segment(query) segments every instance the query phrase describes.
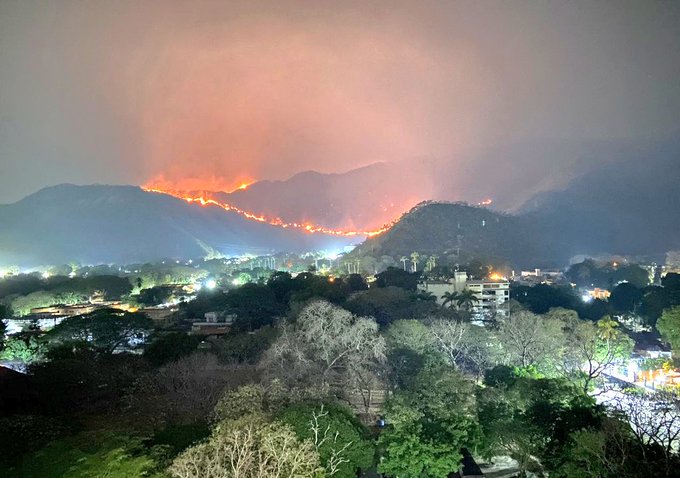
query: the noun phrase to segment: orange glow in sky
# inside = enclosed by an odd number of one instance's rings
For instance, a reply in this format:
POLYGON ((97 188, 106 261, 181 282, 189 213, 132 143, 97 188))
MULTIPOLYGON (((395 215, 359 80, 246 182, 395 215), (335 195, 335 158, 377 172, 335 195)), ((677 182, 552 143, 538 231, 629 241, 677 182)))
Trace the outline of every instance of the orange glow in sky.
POLYGON ((151 190, 168 191, 215 191, 232 192, 246 189, 255 182, 251 177, 243 175, 230 180, 223 177, 211 176, 198 178, 194 177, 173 178, 172 180, 163 175, 158 175, 145 183, 144 188, 151 190))

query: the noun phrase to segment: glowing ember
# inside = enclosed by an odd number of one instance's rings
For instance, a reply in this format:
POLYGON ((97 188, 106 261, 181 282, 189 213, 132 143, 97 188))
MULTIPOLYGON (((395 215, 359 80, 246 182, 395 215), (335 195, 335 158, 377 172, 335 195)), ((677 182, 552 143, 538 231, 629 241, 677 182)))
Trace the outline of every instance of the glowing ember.
MULTIPOLYGON (((184 193, 179 191, 158 189, 159 188, 141 187, 144 191, 169 195, 183 200, 190 203, 196 203, 202 206, 216 206, 228 211, 236 213, 248 219, 283 228, 295 228, 310 233, 318 233, 345 237, 360 236, 372 237, 380 234, 390 229, 396 222, 396 219, 376 230, 364 231, 337 230, 318 225, 287 222, 278 217, 271 218, 249 212, 232 205, 201 196, 189 196, 184 193)), ((244 183, 236 189, 243 189, 248 188, 249 184, 244 183)))

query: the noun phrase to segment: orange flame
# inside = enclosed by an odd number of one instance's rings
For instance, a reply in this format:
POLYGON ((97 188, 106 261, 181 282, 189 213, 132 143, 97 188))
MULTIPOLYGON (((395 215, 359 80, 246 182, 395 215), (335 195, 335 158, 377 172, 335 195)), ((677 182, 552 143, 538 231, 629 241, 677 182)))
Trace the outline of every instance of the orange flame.
MULTIPOLYGON (((208 198, 201 196, 189 196, 180 191, 166 190, 142 186, 143 191, 164 194, 178 198, 190 203, 200 204, 202 206, 216 206, 228 211, 236 213, 247 219, 264 223, 283 228, 293 228, 301 230, 308 233, 318 233, 337 236, 348 237, 359 236, 372 237, 380 234, 391 228, 397 221, 396 219, 375 230, 365 231, 338 230, 308 223, 286 222, 278 217, 267 217, 249 212, 227 203, 220 202, 214 199, 208 198)), ((246 189, 251 183, 244 183, 237 189, 246 189)))

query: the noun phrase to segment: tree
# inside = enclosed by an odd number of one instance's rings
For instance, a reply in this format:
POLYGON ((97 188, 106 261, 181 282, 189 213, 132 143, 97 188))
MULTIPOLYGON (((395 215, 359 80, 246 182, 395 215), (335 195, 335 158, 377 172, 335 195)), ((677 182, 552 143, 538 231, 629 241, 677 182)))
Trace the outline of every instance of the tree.
POLYGON ((171 332, 162 334, 155 334, 151 337, 151 341, 146 346, 144 350, 144 356, 153 366, 160 366, 192 354, 197 348, 202 339, 200 337, 189 335, 183 332, 171 332))
POLYGON ((237 420, 220 422, 209 440, 189 448, 176 457, 168 470, 171 476, 178 478, 316 478, 324 476, 319 454, 311 440, 300 440, 291 426, 277 421, 268 424, 260 415, 252 414, 237 420))
POLYGON ((385 334, 385 340, 390 349, 407 348, 419 354, 424 354, 432 349, 434 343, 433 336, 428 328, 422 322, 415 320, 397 320, 391 324, 385 334))
POLYGON ((400 260, 403 264, 403 269, 406 273, 406 263, 408 262, 408 258, 405 256, 401 256, 400 260))
POLYGON ((360 292, 354 295, 344 304, 345 308, 358 315, 374 317, 377 323, 382 327, 386 326, 396 320, 405 319, 418 319, 436 313, 440 308, 435 302, 428 300, 421 300, 417 293, 397 287, 373 287, 368 290, 360 292))
POLYGON ((414 273, 417 272, 417 267, 420 256, 420 253, 413 251, 410 256, 412 264, 412 270, 414 273))
POLYGON ((348 410, 335 406, 322 405, 321 406, 307 405, 295 405, 286 409, 279 415, 278 419, 292 426, 300 440, 311 440, 318 451, 327 476, 331 476, 339 478, 353 478, 357 476, 357 470, 369 468, 373 464, 374 443, 368 432, 348 410))
POLYGON ((547 319, 527 311, 518 311, 503 321, 500 325, 497 335, 506 363, 521 367, 527 367, 531 365, 549 366, 548 362, 552 359, 558 359, 563 348, 564 340, 562 325, 559 321, 547 319))
POLYGON ((533 313, 542 314, 546 313, 553 308, 563 308, 574 309, 578 303, 578 299, 570 288, 543 284, 539 284, 533 287, 525 286, 513 286, 511 289, 511 297, 525 306, 533 313))
POLYGON ((225 389, 234 389, 257 378, 257 374, 253 366, 234 364, 221 364, 213 354, 197 353, 169 363, 138 378, 128 395, 127 400, 138 420, 150 424, 187 424, 206 421, 225 389))
POLYGON ((473 307, 475 303, 479 302, 479 300, 473 291, 467 289, 462 290, 457 296, 456 301, 457 305, 465 310, 469 311, 473 307))
POLYGON ((616 312, 634 312, 643 296, 643 291, 631 283, 627 282, 622 282, 613 289, 609 298, 609 301, 616 312))
POLYGON ((442 300, 443 298, 442 307, 446 307, 448 305, 449 307, 453 307, 456 303, 458 298, 458 293, 454 291, 455 292, 451 292, 447 291, 441 297, 442 300))
POLYGON ((159 472, 163 450, 158 448, 147 449, 142 438, 108 432, 89 432, 53 441, 43 448, 24 457, 18 467, 15 474, 10 472, 7 478, 60 478, 64 477, 85 478, 93 477, 124 478, 143 476, 162 478, 159 472))
POLYGON ((418 299, 426 301, 431 301, 436 302, 437 298, 436 297, 432 292, 428 291, 419 291, 417 294, 418 299))
POLYGON ((416 290, 419 278, 419 274, 412 273, 392 267, 388 267, 386 270, 376 275, 375 285, 380 288, 393 286, 414 291, 416 290))
POLYGON ((11 307, 18 316, 24 316, 31 313, 31 309, 53 305, 58 302, 54 293, 43 291, 37 291, 26 295, 17 297, 12 300, 11 307))
POLYGON ((467 334, 470 326, 462 322, 450 320, 433 320, 429 326, 429 330, 434 338, 436 346, 447 358, 451 366, 455 367, 459 367, 459 361, 463 348, 463 343, 466 339, 467 334))
POLYGON ((10 319, 12 314, 10 308, 4 304, 0 304, 0 352, 2 351, 4 346, 5 340, 5 335, 7 327, 7 323, 6 320, 10 319))
POLYGON ((544 476, 558 465, 559 454, 569 442, 570 434, 579 430, 590 429, 599 426, 604 409, 570 382, 563 379, 536 378, 525 376, 517 369, 513 371, 507 367, 495 367, 485 380, 486 387, 479 390, 477 397, 477 413, 485 439, 485 455, 489 457, 500 454, 509 455, 518 462, 519 476, 524 476, 528 470, 539 476, 544 476))
POLYGON ((378 445, 383 454, 379 465, 379 471, 390 476, 397 476, 405 478, 436 477, 445 477, 458 470, 461 457, 461 447, 474 447, 479 437, 478 425, 473 417, 474 394, 471 383, 448 367, 436 366, 422 370, 410 389, 397 391, 387 404, 385 417, 387 425, 379 437, 378 445))
POLYGON ((354 292, 368 289, 368 285, 364 279, 360 274, 351 274, 346 277, 345 282, 348 287, 350 292, 354 292))
POLYGON ((676 306, 669 309, 664 310, 656 325, 657 329, 661 335, 662 339, 668 343, 674 351, 680 350, 680 306, 676 306))
POLYGON ((295 323, 286 323, 282 328, 281 335, 267 353, 266 361, 283 376, 299 380, 305 378, 309 385, 322 388, 329 387, 342 389, 342 385, 347 381, 349 371, 368 367, 375 362, 384 362, 386 349, 384 340, 378 333, 378 326, 372 318, 358 317, 339 307, 324 301, 314 301, 307 305, 299 314, 295 323))
POLYGON ((142 313, 125 312, 114 309, 101 309, 91 313, 67 318, 52 329, 46 335, 51 344, 55 344, 71 342, 81 342, 86 343, 100 353, 111 354, 120 347, 125 348, 133 347, 144 341, 149 334, 153 326, 152 320, 142 313))
POLYGON ((230 312, 236 314, 237 318, 235 324, 238 329, 251 331, 267 325, 272 325, 276 317, 283 313, 283 309, 282 304, 277 301, 276 296, 273 290, 266 286, 249 283, 228 292, 225 298, 226 306, 230 312))
POLYGON ((677 467, 680 463, 680 458, 677 452, 677 444, 680 437, 680 399, 676 392, 657 391, 653 394, 648 394, 635 390, 631 392, 616 394, 609 403, 611 407, 620 412, 627 418, 631 431, 637 443, 641 447, 644 463, 657 462, 662 472, 654 476, 662 476, 666 477, 677 476, 677 467))
POLYGON ((607 317, 599 321, 596 325, 590 322, 576 320, 566 323, 566 328, 568 351, 565 355, 565 361, 569 375, 583 376, 583 385, 584 393, 588 391, 592 382, 602 375, 608 368, 618 360, 629 357, 633 349, 634 342, 624 333, 617 329, 619 324, 607 317))
POLYGON ((34 335, 14 335, 5 340, 4 349, 0 350, 0 359, 11 361, 18 361, 28 365, 38 362, 44 358, 45 350, 44 344, 37 339, 34 335))

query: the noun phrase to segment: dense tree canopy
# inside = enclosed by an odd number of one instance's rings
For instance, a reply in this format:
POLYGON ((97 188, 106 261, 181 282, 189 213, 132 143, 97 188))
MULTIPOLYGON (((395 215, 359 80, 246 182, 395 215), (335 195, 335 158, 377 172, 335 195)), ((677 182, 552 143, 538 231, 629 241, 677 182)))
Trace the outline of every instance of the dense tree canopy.
POLYGON ((153 326, 151 319, 143 313, 125 312, 113 309, 100 309, 92 313, 68 318, 63 321, 53 328, 47 335, 50 342, 60 343, 77 342, 86 343, 95 350, 102 353, 111 354, 119 348, 130 348, 139 345, 150 333, 153 326))

